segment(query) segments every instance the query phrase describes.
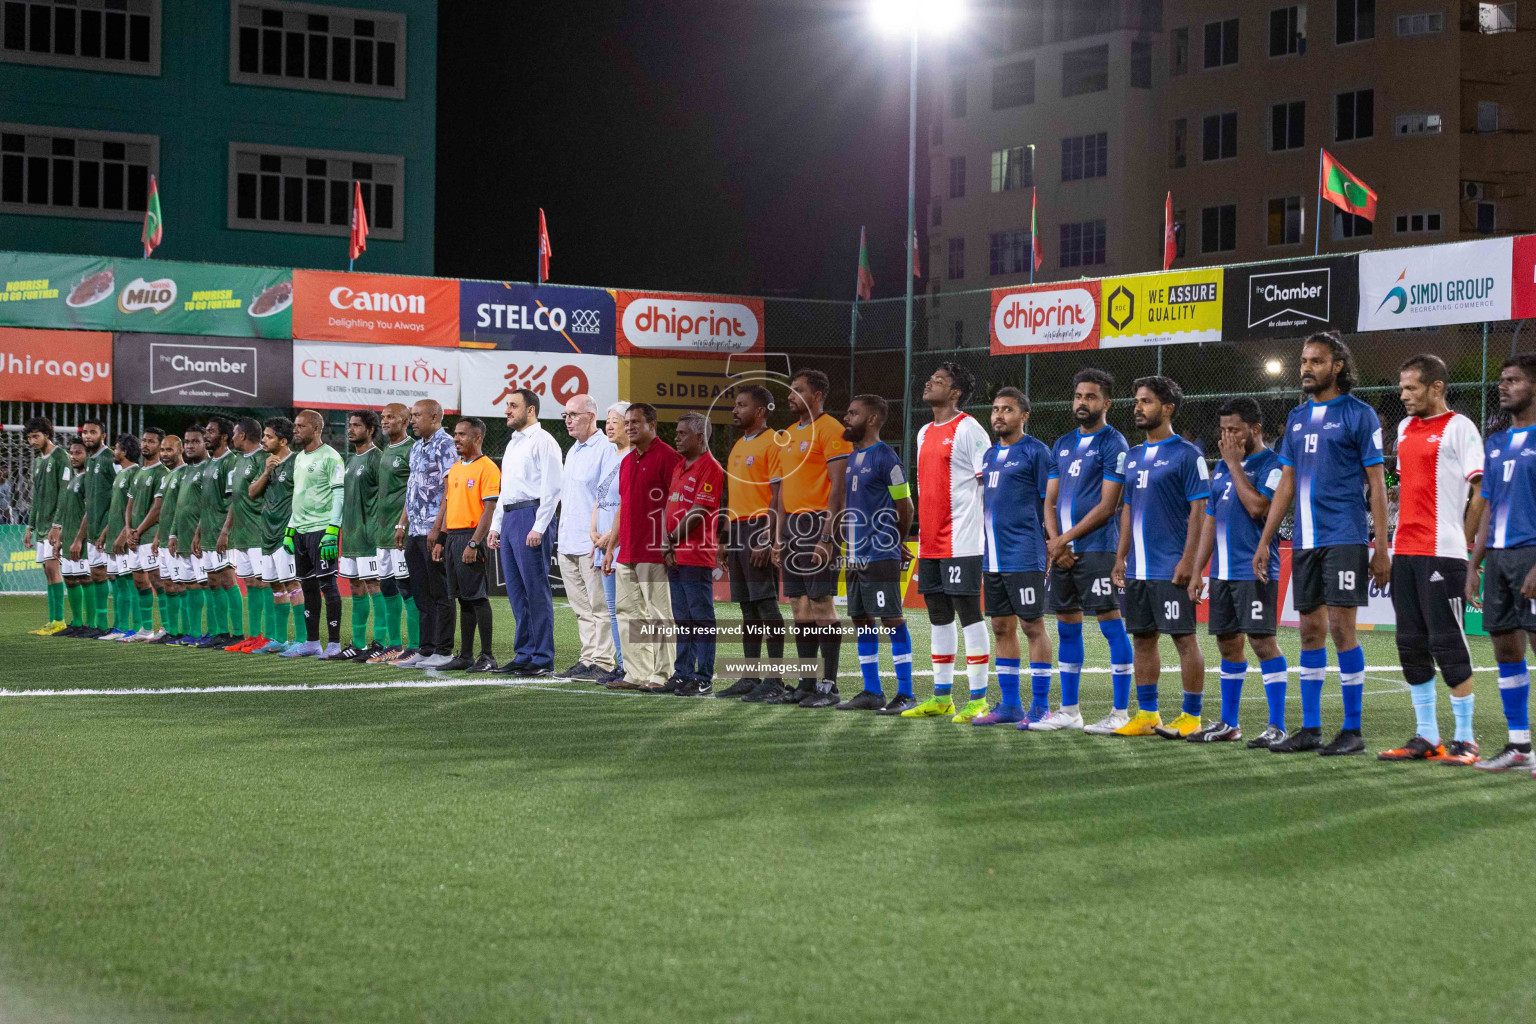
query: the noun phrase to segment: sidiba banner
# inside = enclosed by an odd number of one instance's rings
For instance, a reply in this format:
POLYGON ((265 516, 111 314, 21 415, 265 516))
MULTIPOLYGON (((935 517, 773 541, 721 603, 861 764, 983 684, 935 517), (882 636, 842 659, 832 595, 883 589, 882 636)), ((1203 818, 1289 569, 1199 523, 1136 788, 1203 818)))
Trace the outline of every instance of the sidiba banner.
POLYGON ((64 329, 85 329, 240 337, 291 338, 292 270, 136 259, 127 260, 28 253, 0 253, 0 325, 64 329))

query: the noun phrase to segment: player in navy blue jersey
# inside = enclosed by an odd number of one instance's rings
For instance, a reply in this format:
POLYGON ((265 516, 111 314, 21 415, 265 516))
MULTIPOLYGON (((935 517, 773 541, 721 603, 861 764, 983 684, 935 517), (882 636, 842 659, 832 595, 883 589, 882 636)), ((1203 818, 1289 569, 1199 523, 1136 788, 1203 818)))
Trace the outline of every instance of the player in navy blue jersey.
MULTIPOLYGON (((1244 636, 1258 658, 1269 711, 1268 728, 1248 743, 1249 748, 1264 748, 1286 737, 1284 711, 1288 665, 1275 640, 1278 613, 1279 539, 1269 543, 1268 581, 1255 580, 1252 559, 1282 472, 1277 454, 1263 443, 1261 410, 1256 400, 1245 396, 1228 399, 1219 411, 1220 431, 1218 445, 1221 458, 1211 475, 1207 514, 1195 563, 1198 568, 1209 564, 1209 633, 1216 636, 1220 654, 1221 719, 1189 737, 1190 742, 1234 742, 1243 738, 1238 719, 1242 690, 1248 667, 1244 653, 1244 636)), ((1198 602, 1202 588, 1198 572, 1189 584, 1190 597, 1198 602)))
POLYGON ((1508 742, 1498 754, 1473 765, 1482 770, 1536 769, 1532 751, 1529 712, 1530 680, 1525 652, 1528 641, 1536 645, 1536 354, 1525 353, 1504 361, 1497 392, 1501 411, 1512 419, 1510 427, 1487 438, 1481 493, 1486 501, 1469 565, 1465 596, 1469 606, 1482 605, 1484 629, 1490 634, 1498 667, 1500 693, 1508 729, 1508 742), (1485 556, 1487 561, 1481 603, 1478 599, 1478 575, 1485 556))
POLYGON ((1190 581, 1199 573, 1196 557, 1210 491, 1207 467, 1201 449, 1173 432, 1172 420, 1184 397, 1181 387, 1169 377, 1155 376, 1138 379, 1133 386, 1133 420, 1146 434, 1146 440, 1129 451, 1125 464, 1126 498, 1121 514, 1120 535, 1113 572, 1115 584, 1125 587, 1126 626, 1132 637, 1139 712, 1113 734, 1126 737, 1158 735, 1174 740, 1187 737, 1201 729, 1205 661, 1195 633, 1195 602, 1189 598, 1190 581), (1158 681, 1161 670, 1159 636, 1170 635, 1179 657, 1183 684, 1182 714, 1165 726, 1158 711, 1158 681))
MULTIPOLYGON (((983 455, 983 595, 997 647, 996 661, 1002 700, 993 710, 972 721, 977 727, 1017 722, 1020 729, 1030 728, 1050 716, 1049 699, 1052 648, 1044 623, 1046 554, 1042 507, 1053 462, 1050 450, 1039 439, 1025 434, 1030 412, 1029 397, 1014 387, 1002 387, 995 392, 990 421, 998 440, 983 455), (1032 705, 1026 714, 1020 695, 1020 646, 1018 635, 1020 620, 1029 646, 1032 693, 1032 705)), ((1082 728, 1081 716, 1073 714, 1053 728, 1082 728)))
POLYGON ((1089 368, 1075 374, 1072 406, 1078 429, 1057 439, 1051 450, 1056 463, 1050 474, 1044 511, 1049 565, 1049 610, 1057 615, 1061 713, 1080 718, 1078 698, 1083 655, 1082 619, 1085 612, 1095 614, 1109 646, 1112 676, 1112 709, 1108 715, 1083 731, 1106 736, 1127 722, 1133 658, 1131 646, 1121 614, 1118 588, 1110 580, 1119 537, 1118 512, 1124 483, 1124 464, 1128 447, 1123 436, 1107 423, 1114 377, 1102 370, 1089 368))
POLYGON ((801 702, 800 707, 836 706, 840 710, 871 710, 894 715, 916 705, 912 684, 911 639, 902 610, 902 577, 911 555, 904 542, 913 521, 913 504, 904 467, 893 449, 879 438, 888 414, 888 403, 878 395, 866 394, 853 397, 843 418, 845 440, 852 443, 854 451, 847 461, 844 484, 846 498, 841 523, 849 616, 855 627, 863 691, 839 704, 834 693, 818 693, 801 702), (877 617, 890 639, 899 693, 886 703, 879 674, 879 634, 874 624, 877 617))
POLYGON ((1294 499, 1292 591, 1301 622, 1300 682, 1303 726, 1268 748, 1274 753, 1318 750, 1324 756, 1362 754, 1361 718, 1365 661, 1356 636, 1357 609, 1369 602, 1369 585, 1386 588, 1391 568, 1386 536, 1387 510, 1381 425, 1375 409, 1349 393, 1357 382, 1353 358, 1346 344, 1333 331, 1311 335, 1303 345, 1300 362, 1301 389, 1309 400, 1291 411, 1280 439, 1279 456, 1283 469, 1252 564, 1258 580, 1271 579, 1266 553, 1294 499), (1344 712, 1342 730, 1325 747, 1321 737, 1321 695, 1326 667, 1326 640, 1331 633, 1338 656, 1344 712), (1366 492, 1371 516, 1378 525, 1378 542, 1371 554, 1366 492))

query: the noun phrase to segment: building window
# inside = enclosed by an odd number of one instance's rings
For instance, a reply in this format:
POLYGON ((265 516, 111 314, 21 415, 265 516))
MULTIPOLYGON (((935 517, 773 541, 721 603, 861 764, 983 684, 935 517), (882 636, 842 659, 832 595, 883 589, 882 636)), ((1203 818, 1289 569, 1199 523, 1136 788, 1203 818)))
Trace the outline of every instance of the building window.
POLYGON ((1297 244, 1301 241, 1303 228, 1303 210, 1301 198, 1297 196, 1269 199, 1267 211, 1267 245, 1276 246, 1297 244))
POLYGON ((967 83, 965 71, 954 73, 951 77, 949 89, 949 116, 956 118, 962 118, 966 116, 967 108, 967 83))
POLYGON ((1374 94, 1371 88, 1359 91, 1337 94, 1336 99, 1336 120, 1335 141, 1347 141, 1374 137, 1374 94))
POLYGON ((1500 105, 1496 102, 1485 101, 1477 101, 1477 129, 1479 133, 1496 132, 1499 128, 1500 105))
POLYGON ((1231 251, 1236 248, 1236 204, 1216 206, 1202 209, 1202 253, 1211 253, 1231 251))
POLYGON ((959 349, 964 347, 964 322, 959 320, 955 320, 952 326, 952 344, 954 349, 959 349))
POLYGON ((1305 147, 1305 101, 1292 101, 1271 105, 1271 149, 1275 152, 1305 147))
POLYGON ((1107 176, 1107 133, 1101 132, 1062 140, 1061 181, 1070 181, 1107 176))
POLYGON ((1035 64, 1033 60, 1025 60, 994 67, 992 79, 992 110, 998 110, 1032 104, 1035 97, 1035 64))
POLYGON ((322 235, 348 235, 354 181, 359 181, 371 237, 402 241, 404 157, 237 143, 229 144, 228 228, 322 235))
POLYGON ((1237 149, 1236 132, 1236 112, 1229 112, 1205 117, 1203 123, 1203 160, 1208 162, 1223 159, 1235 158, 1237 149))
POLYGON ((934 198, 931 202, 931 227, 940 227, 942 224, 942 209, 941 202, 938 198, 934 198))
POLYGON ((1394 135, 1401 137, 1407 136, 1440 134, 1443 129, 1443 123, 1441 115, 1420 113, 1411 113, 1397 116, 1394 120, 1394 135))
POLYGON ((1032 150, 1024 145, 991 152, 991 191, 995 193, 1019 190, 1033 185, 1032 150))
POLYGON ((150 175, 158 171, 158 136, 92 131, 0 123, 0 213, 26 214, 131 221, 140 220, 146 207, 150 175))
POLYGON ((1080 50, 1066 52, 1062 56, 1062 96, 1066 97, 1108 89, 1108 45, 1101 45, 1080 50))
POLYGON ((1496 229, 1496 204, 1492 202, 1478 202, 1475 207, 1476 231, 1483 234, 1492 234, 1496 229))
POLYGON ((1375 0, 1336 0, 1336 44, 1345 44, 1372 39, 1374 35, 1375 0))
POLYGON ((1189 64, 1189 28, 1174 29, 1171 35, 1170 68, 1170 76, 1179 76, 1187 73, 1189 64))
POLYGON ((949 198, 964 198, 965 192, 966 160, 964 156, 954 156, 949 159, 949 198))
POLYGON ((1403 37, 1440 33, 1443 29, 1444 21, 1444 14, 1438 13, 1431 13, 1399 15, 1396 20, 1396 34, 1403 37))
POLYGON ((1332 239, 1339 240, 1370 236, 1373 231, 1372 222, 1366 218, 1333 208, 1332 213, 1332 239))
POLYGON ((992 233, 989 237, 989 273, 993 276, 1028 272, 1031 252, 1030 234, 1027 228, 1009 231, 992 233))
POLYGON ((1478 3, 1479 33, 1492 34, 1516 31, 1517 4, 1513 2, 1505 3, 1478 3))
POLYGON ((1131 47, 1131 70, 1130 83, 1132 88, 1150 89, 1152 85, 1152 50, 1150 42, 1141 42, 1133 41, 1131 47))
POLYGON ((1306 8, 1303 4, 1274 9, 1270 12, 1269 35, 1269 55, 1271 58, 1305 53, 1306 17, 1306 8))
POLYGON ((1238 37, 1239 19, 1233 18, 1224 21, 1207 23, 1204 28, 1204 65, 1206 69, 1235 65, 1238 60, 1238 37))
POLYGON ((1169 167, 1174 168, 1184 168, 1187 163, 1187 118, 1177 118, 1170 123, 1170 150, 1169 167))
POLYGON ((947 278, 951 280, 962 280, 965 275, 964 263, 965 247, 963 237, 953 237, 948 240, 947 278))
POLYGON ((1064 268, 1105 264, 1106 257, 1106 223, 1103 219, 1062 225, 1060 229, 1060 266, 1064 268))
POLYGON ((231 0, 230 81, 234 83, 391 98, 405 98, 406 18, 403 14, 275 0, 252 2, 231 0))
POLYGON ((1442 227, 1442 221, 1441 214, 1437 211, 1396 214, 1394 221, 1394 228, 1397 233, 1438 233, 1442 227))
POLYGON ((160 75, 161 51, 161 0, 4 0, 0 18, 0 61, 154 76, 160 75))

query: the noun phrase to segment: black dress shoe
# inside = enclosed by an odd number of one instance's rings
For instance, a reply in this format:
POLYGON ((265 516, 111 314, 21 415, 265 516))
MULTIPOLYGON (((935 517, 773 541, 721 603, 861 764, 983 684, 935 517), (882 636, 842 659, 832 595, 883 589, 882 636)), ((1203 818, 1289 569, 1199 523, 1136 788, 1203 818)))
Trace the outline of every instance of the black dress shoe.
POLYGON ((475 664, 467 658, 460 656, 456 656, 447 663, 440 667, 439 671, 464 671, 470 669, 475 664))
POLYGON ((492 674, 500 671, 499 667, 492 656, 488 654, 481 654, 466 671, 470 673, 485 674, 492 674))
POLYGON ((726 689, 714 694, 719 698, 742 698, 753 692, 762 680, 755 677, 743 677, 726 689))

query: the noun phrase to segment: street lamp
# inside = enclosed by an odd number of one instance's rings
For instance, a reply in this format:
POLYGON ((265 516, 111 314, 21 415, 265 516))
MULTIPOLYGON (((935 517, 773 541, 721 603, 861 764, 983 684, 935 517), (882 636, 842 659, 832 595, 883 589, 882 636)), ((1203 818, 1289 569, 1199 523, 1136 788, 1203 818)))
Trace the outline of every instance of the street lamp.
POLYGON ((872 19, 880 30, 892 35, 905 34, 910 40, 909 97, 909 152, 907 210, 905 314, 904 337, 905 387, 903 402, 903 457, 910 455, 905 443, 911 435, 911 397, 914 295, 913 290, 916 226, 915 218, 916 186, 918 42, 921 34, 940 36, 953 32, 963 19, 964 9, 962 0, 872 0, 870 11, 872 19))

